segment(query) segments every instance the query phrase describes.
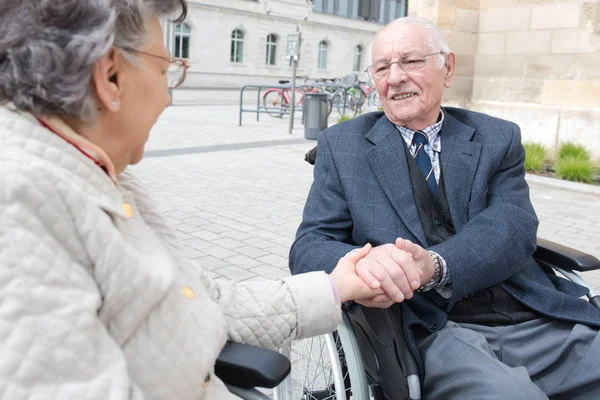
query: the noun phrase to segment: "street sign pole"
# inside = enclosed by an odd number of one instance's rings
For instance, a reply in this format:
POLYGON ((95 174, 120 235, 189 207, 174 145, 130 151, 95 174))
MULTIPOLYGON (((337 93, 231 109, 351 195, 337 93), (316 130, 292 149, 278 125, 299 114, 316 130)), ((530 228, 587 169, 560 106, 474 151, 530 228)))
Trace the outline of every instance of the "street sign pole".
POLYGON ((286 58, 291 61, 292 69, 292 75, 291 84, 292 82, 291 93, 290 116, 289 123, 289 134, 292 134, 294 118, 295 108, 295 103, 296 75, 297 67, 299 56, 299 51, 301 40, 301 34, 298 27, 296 27, 296 33, 288 35, 287 49, 287 53, 286 58))

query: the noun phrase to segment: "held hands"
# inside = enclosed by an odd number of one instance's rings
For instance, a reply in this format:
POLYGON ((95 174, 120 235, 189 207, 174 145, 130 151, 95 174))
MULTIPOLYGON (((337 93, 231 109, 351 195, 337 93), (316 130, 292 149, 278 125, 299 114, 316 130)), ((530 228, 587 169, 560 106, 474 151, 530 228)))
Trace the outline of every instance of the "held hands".
POLYGON ((377 296, 384 295, 384 290, 378 287, 374 288, 368 286, 362 278, 357 275, 356 264, 371 251, 372 247, 369 243, 363 247, 341 258, 335 268, 330 275, 336 286, 341 302, 353 300, 358 300, 372 298, 377 296))
POLYGON ((404 239, 398 238, 395 244, 386 244, 375 247, 365 256, 356 262, 356 272, 371 289, 382 289, 383 293, 364 299, 354 299, 360 304, 370 307, 388 308, 396 302, 400 302, 413 297, 413 292, 421 286, 429 282, 433 274, 433 260, 428 252, 420 246, 404 239))

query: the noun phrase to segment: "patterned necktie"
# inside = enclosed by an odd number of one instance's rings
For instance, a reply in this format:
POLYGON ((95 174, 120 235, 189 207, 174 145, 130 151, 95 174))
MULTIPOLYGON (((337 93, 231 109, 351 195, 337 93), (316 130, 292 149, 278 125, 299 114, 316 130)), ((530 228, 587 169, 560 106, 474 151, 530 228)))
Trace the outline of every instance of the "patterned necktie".
POLYGON ((424 148, 425 144, 428 143, 428 138, 426 134, 420 131, 416 131, 414 135, 413 140, 417 147, 414 157, 415 161, 422 171, 432 193, 435 197, 437 190, 437 183, 430 158, 424 148))

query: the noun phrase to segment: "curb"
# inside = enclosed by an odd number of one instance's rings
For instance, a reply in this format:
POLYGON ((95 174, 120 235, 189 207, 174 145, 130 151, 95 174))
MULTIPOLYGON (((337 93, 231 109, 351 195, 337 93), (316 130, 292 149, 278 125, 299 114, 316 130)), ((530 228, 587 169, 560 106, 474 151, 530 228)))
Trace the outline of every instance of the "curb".
POLYGON ((572 191, 591 195, 600 197, 600 187, 592 185, 581 183, 568 181, 552 178, 546 177, 530 174, 526 174, 525 178, 528 183, 533 183, 539 185, 553 188, 568 191, 572 191))

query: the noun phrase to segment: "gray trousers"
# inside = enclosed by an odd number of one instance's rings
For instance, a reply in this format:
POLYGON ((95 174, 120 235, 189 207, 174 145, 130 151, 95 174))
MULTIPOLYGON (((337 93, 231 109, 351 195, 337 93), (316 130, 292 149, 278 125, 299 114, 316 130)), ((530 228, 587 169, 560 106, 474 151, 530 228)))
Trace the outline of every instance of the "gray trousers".
POLYGON ((600 399, 600 335, 597 328, 546 318, 542 318, 514 325, 493 327, 472 324, 448 322, 441 330, 418 341, 419 349, 424 361, 425 377, 423 384, 423 398, 427 400, 443 400, 456 399, 467 400, 500 399, 507 400, 530 399, 600 399))

